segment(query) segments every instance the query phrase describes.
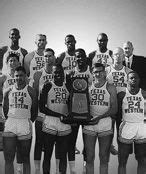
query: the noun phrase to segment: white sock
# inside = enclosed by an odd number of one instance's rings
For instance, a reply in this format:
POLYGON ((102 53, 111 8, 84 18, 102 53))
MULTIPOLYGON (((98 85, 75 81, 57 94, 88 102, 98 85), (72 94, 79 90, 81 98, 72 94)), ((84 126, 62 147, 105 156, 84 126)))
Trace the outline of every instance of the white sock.
POLYGON ((58 159, 56 159, 56 174, 59 174, 59 164, 60 160, 58 159))
POLYGON ((69 163, 70 173, 73 174, 76 172, 75 167, 75 161, 69 161, 69 163))
POLYGON ((16 172, 18 174, 23 174, 23 163, 17 163, 16 172))
POLYGON ((34 160, 35 170, 40 171, 41 160, 34 160))

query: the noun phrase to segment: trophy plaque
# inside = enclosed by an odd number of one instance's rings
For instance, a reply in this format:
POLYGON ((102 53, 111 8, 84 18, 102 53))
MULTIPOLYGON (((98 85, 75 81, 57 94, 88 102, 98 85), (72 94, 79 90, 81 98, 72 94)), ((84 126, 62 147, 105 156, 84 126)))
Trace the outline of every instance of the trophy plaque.
POLYGON ((82 125, 89 124, 87 123, 91 120, 90 111, 89 97, 88 90, 88 79, 85 77, 73 77, 71 80, 71 84, 72 88, 70 93, 69 102, 69 115, 61 120, 65 123, 72 124, 70 123, 84 124, 82 125))

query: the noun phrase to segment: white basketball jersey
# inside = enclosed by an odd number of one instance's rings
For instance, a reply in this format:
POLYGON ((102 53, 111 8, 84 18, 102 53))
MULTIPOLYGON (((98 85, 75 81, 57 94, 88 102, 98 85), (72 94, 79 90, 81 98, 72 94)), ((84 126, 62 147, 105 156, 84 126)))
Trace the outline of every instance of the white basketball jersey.
POLYGON ((136 95, 132 95, 128 90, 126 87, 126 94, 124 98, 123 97, 122 110, 123 120, 129 122, 136 122, 134 123, 142 122, 144 119, 144 98, 142 94, 141 89, 139 91, 136 95))
POLYGON ((70 71, 74 70, 74 69, 76 66, 77 65, 75 56, 71 56, 66 52, 65 51, 65 56, 62 62, 62 66, 64 69, 65 74, 70 72, 70 71))
POLYGON ((94 86, 94 84, 91 85, 91 87, 89 87, 89 91, 90 105, 90 112, 93 117, 98 117, 98 115, 101 115, 105 113, 109 110, 110 106, 110 95, 107 89, 107 81, 102 87, 98 88, 94 86))
POLYGON ((30 96, 27 87, 28 89, 28 85, 26 85, 24 89, 20 90, 17 90, 15 86, 13 85, 11 90, 9 94, 9 108, 8 117, 19 118, 19 119, 30 118, 31 116, 31 110, 32 100, 30 96))
POLYGON ((44 56, 39 56, 36 52, 35 50, 34 52, 34 56, 31 61, 30 64, 30 77, 32 77, 36 71, 40 70, 43 66, 44 68, 44 56))
POLYGON ((42 74, 39 80, 39 86, 40 90, 41 88, 45 82, 46 81, 50 82, 51 80, 52 82, 53 76, 54 75, 46 73, 45 69, 43 68, 39 71, 42 71, 42 74))
POLYGON ((80 72, 76 69, 78 68, 76 66, 75 69, 73 77, 78 77, 83 78, 81 77, 86 78, 88 79, 89 86, 90 84, 91 86, 92 80, 93 80, 92 75, 89 69, 89 65, 87 69, 85 72, 80 72))
POLYGON ((52 86, 49 92, 48 91, 48 96, 47 107, 51 110, 64 115, 67 115, 68 113, 67 100, 68 102, 69 93, 64 83, 63 86, 60 87, 55 85, 53 81, 52 83, 52 86))
POLYGON ((108 75, 107 73, 107 81, 110 83, 114 84, 115 88, 116 86, 117 92, 118 93, 125 90, 125 87, 127 87, 127 74, 125 70, 125 66, 122 66, 124 67, 120 70, 114 70, 116 69, 112 67, 114 66, 110 66, 111 70, 109 73, 108 75))
POLYGON ((6 75, 6 79, 3 85, 3 90, 4 90, 13 85, 14 85, 15 81, 16 82, 15 78, 11 76, 11 75, 7 73, 6 75))
POLYGON ((92 61, 92 65, 96 63, 101 63, 105 65, 105 66, 112 65, 112 59, 109 53, 111 51, 108 50, 104 53, 103 53, 98 50, 97 50, 94 57, 92 61))
POLYGON ((3 58, 3 65, 2 72, 4 75, 7 71, 7 62, 6 64, 7 59, 6 61, 8 55, 12 53, 17 54, 19 58, 19 62, 20 62, 22 66, 24 56, 23 55, 21 51, 21 50, 20 46, 18 50, 12 50, 9 46, 8 49, 4 55, 3 58))

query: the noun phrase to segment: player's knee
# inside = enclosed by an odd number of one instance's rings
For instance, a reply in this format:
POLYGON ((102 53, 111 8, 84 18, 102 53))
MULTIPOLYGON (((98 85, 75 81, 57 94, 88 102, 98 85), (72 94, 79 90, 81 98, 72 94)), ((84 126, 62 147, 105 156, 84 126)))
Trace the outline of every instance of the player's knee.
POLYGON ((109 155, 101 154, 99 154, 100 163, 103 164, 107 164, 109 160, 109 155))
POLYGON ((14 160, 15 155, 14 154, 10 152, 6 152, 5 155, 5 161, 9 162, 13 162, 14 160))
POLYGON ((94 162, 95 156, 94 154, 88 154, 86 158, 86 162, 89 163, 90 163, 94 162))

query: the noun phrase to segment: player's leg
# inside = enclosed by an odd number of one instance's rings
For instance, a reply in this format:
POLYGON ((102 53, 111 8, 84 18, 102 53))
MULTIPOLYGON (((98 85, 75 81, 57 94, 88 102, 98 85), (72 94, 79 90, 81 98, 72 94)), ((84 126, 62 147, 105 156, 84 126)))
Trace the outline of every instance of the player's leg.
POLYGON ((99 151, 100 167, 100 174, 108 174, 108 165, 110 153, 111 146, 112 142, 113 136, 112 134, 108 135, 100 136, 98 137, 99 145, 99 151))
POLYGON ((118 156, 118 163, 119 161, 118 169, 118 174, 126 174, 126 167, 128 158, 131 151, 132 145, 133 144, 128 144, 120 142, 118 144, 118 153, 119 151, 118 156))
POLYGON ((51 160, 53 149, 56 139, 56 135, 52 135, 48 133, 44 132, 43 131, 44 136, 43 134, 44 138, 44 152, 43 167, 43 174, 50 174, 51 160))
MULTIPOLYGON (((113 140, 110 148, 110 151, 112 155, 118 155, 118 152, 113 144, 113 140)), ((113 132, 113 137, 114 139, 115 131, 115 121, 116 120, 112 119, 112 127, 114 134, 113 132)))
POLYGON ((16 150, 16 145, 17 137, 12 133, 9 132, 5 133, 4 131, 3 138, 3 150, 5 162, 5 174, 14 174, 14 164, 13 164, 15 156, 16 150))
POLYGON ((84 145, 86 153, 86 174, 94 174, 94 166, 95 152, 95 148, 97 137, 97 135, 84 134, 84 145))
POLYGON ((42 121, 36 120, 35 123, 35 138, 36 136, 35 140, 34 153, 34 158, 35 170, 35 174, 39 174, 40 172, 41 157, 42 155, 43 139, 42 125, 42 121))
POLYGON ((146 142, 142 143, 135 143, 135 157, 138 163, 137 172, 137 174, 146 174, 146 142))
POLYGON ((78 135, 79 125, 73 125, 72 127, 72 131, 69 137, 69 141, 68 152, 68 157, 70 172, 71 174, 74 173, 75 173, 75 150, 77 138, 78 135))
POLYGON ((17 145, 17 149, 18 149, 17 153, 19 152, 22 159, 23 165, 23 174, 30 174, 31 172, 30 158, 30 154, 31 146, 32 138, 27 138, 29 139, 19 139, 17 145))
POLYGON ((69 135, 64 135, 66 136, 57 136, 56 145, 58 148, 59 166, 59 174, 66 174, 67 164, 67 154, 69 142, 69 135))

